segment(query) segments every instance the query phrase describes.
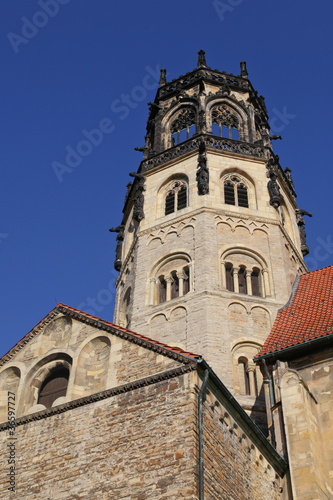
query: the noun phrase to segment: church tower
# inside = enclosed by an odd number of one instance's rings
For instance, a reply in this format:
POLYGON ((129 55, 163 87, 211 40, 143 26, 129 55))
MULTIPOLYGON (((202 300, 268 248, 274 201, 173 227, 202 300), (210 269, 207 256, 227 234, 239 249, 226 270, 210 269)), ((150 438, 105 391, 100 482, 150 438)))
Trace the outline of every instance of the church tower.
POLYGON ((228 388, 249 412, 263 398, 262 377, 252 360, 261 348, 270 331, 277 312, 288 300, 296 276, 308 271, 302 257, 308 252, 305 240, 303 212, 297 208, 295 191, 289 168, 281 168, 278 157, 273 153, 272 142, 278 136, 271 136, 264 98, 255 91, 249 80, 245 61, 240 63, 240 75, 236 76, 206 66, 205 52, 200 50, 197 68, 168 83, 165 69, 161 70, 160 85, 154 101, 150 105, 144 148, 136 148, 144 153, 137 172, 129 174, 135 179, 128 186, 121 225, 111 230, 118 233, 115 267, 119 272, 114 323, 169 345, 176 345, 193 352, 200 352, 228 388))

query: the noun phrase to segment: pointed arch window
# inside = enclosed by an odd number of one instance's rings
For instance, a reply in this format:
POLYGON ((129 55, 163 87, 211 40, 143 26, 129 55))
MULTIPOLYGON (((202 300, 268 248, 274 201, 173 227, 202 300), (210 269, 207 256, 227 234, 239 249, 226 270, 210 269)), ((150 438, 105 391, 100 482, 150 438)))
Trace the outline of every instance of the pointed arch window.
POLYGON ((224 180, 224 203, 226 204, 243 207, 245 208, 249 208, 248 195, 248 190, 246 185, 244 181, 239 177, 235 175, 228 175, 224 180))
POLYGON ((187 184, 183 181, 175 181, 169 188, 166 195, 165 200, 165 215, 168 215, 184 208, 187 206, 187 184))
POLYGON ((239 133, 238 131, 239 127, 239 123, 238 118, 228 106, 224 105, 213 106, 212 113, 212 133, 217 136, 237 140, 239 140, 239 133))
POLYGON ((171 128, 172 146, 177 145, 182 142, 190 138, 195 132, 195 112, 193 108, 188 107, 181 110, 171 124, 171 128))

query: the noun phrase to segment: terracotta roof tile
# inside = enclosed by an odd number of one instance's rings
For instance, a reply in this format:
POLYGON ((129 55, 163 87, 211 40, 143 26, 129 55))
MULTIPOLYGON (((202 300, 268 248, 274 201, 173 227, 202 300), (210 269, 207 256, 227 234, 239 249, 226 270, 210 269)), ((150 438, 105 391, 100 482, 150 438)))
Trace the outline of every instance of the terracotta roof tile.
POLYGON ((278 351, 290 347, 333 334, 333 265, 325 268, 308 273, 301 276, 296 290, 294 295, 284 308, 278 312, 276 319, 271 332, 257 357, 278 351))

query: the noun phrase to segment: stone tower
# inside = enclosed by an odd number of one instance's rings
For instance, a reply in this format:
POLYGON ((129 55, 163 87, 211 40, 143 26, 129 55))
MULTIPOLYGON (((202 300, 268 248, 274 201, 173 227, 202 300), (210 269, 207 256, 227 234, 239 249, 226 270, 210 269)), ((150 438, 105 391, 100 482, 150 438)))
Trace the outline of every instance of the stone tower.
POLYGON ((245 408, 252 411, 262 396, 262 376, 251 360, 259 351, 270 331, 278 309, 288 301, 296 275, 308 271, 302 258, 307 252, 302 211, 297 208, 295 191, 289 169, 281 169, 278 156, 274 155, 271 140, 278 138, 269 134, 268 116, 263 96, 257 94, 249 80, 245 62, 241 62, 239 76, 211 69, 206 63, 205 52, 200 50, 196 69, 170 82, 166 80, 166 70, 161 70, 160 85, 154 102, 150 105, 144 148, 136 148, 143 152, 143 159, 136 173, 129 174, 135 179, 128 186, 121 225, 111 230, 118 233, 115 267, 119 272, 114 320, 116 324, 170 345, 177 345, 187 350, 202 353, 221 379, 245 408))

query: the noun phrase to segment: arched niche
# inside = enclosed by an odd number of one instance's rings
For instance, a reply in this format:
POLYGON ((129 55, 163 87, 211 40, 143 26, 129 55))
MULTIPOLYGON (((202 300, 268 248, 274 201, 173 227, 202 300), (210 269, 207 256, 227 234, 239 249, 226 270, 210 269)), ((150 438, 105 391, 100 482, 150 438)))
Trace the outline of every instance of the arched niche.
POLYGON ((43 335, 44 339, 47 339, 52 346, 58 348, 67 346, 71 335, 72 329, 72 319, 67 316, 62 316, 55 319, 44 328, 43 335))
MULTIPOLYGON (((68 372, 68 381, 70 377, 72 369, 72 359, 68 354, 61 352, 55 352, 41 359, 32 367, 24 381, 22 388, 20 402, 20 408, 22 409, 22 413, 31 413, 46 407, 38 402, 41 388, 46 381, 55 374, 65 370, 68 372)), ((61 403, 67 400, 68 395, 66 391, 66 396, 61 396, 61 403)), ((59 403, 57 398, 52 404, 52 406, 59 403)))
POLYGON ((111 343, 109 338, 104 336, 99 336, 89 341, 82 349, 78 357, 73 390, 73 399, 82 397, 102 391, 106 388, 107 379, 111 347, 111 343))

